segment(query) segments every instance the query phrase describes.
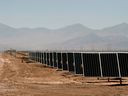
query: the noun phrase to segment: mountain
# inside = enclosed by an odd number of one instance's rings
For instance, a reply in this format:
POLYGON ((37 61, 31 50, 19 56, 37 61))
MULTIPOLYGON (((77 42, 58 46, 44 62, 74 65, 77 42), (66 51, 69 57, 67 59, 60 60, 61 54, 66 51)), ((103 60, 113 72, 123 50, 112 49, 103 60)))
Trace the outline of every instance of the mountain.
POLYGON ((89 49, 108 49, 106 50, 115 49, 128 49, 128 24, 124 23, 123 23, 110 27, 99 30, 93 30, 86 35, 82 34, 82 35, 72 39, 70 39, 62 43, 53 44, 57 46, 50 46, 52 50, 52 48, 68 49, 84 49, 82 48, 89 49))
POLYGON ((128 47, 128 25, 127 23, 123 23, 110 27, 99 30, 94 30, 84 26, 81 24, 77 24, 69 25, 65 27, 57 29, 51 30, 53 29, 43 28, 14 28, 4 24, 0 23, 0 44, 1 48, 8 48, 27 49, 40 49, 38 50, 47 49, 82 49, 80 48, 89 49, 127 49, 128 47))
POLYGON ((55 30, 55 31, 62 32, 72 32, 72 33, 80 31, 78 32, 88 32, 93 31, 93 30, 87 27, 83 26, 83 25, 78 23, 78 24, 69 25, 65 27, 55 30))
POLYGON ((5 38, 11 36, 15 36, 16 34, 16 29, 13 28, 4 24, 0 23, 0 38, 5 38))
POLYGON ((94 30, 84 26, 83 25, 78 23, 78 24, 69 25, 65 27, 55 30, 53 31, 57 33, 57 34, 61 34, 59 36, 61 35, 66 38, 69 39, 76 37, 83 36, 81 35, 86 35, 93 32, 94 30), (68 34, 68 35, 67 36, 67 34, 68 34))
POLYGON ((126 23, 122 23, 111 27, 105 28, 101 30, 99 30, 99 34, 102 35, 106 36, 107 35, 125 35, 126 36, 127 35, 128 37, 128 24, 126 23))
POLYGON ((39 47, 41 48, 45 47, 45 45, 51 44, 57 42, 63 42, 67 40, 75 38, 84 34, 84 35, 92 31, 91 29, 87 28, 80 24, 76 24, 64 27, 64 28, 57 29, 53 30, 45 28, 14 28, 7 25, 1 23, 0 26, 0 34, 1 32, 0 39, 1 37, 0 41, 0 45, 2 42, 2 44, 4 43, 9 46, 11 47, 22 48, 29 48, 27 49, 31 48, 38 49, 39 47))
POLYGON ((62 43, 57 44, 53 44, 57 46, 50 46, 54 48, 67 49, 79 49, 79 50, 84 48, 85 49, 91 50, 96 49, 98 50, 105 49, 109 50, 114 49, 127 49, 128 47, 128 37, 126 36, 100 36, 96 34, 90 34, 83 36, 69 40, 66 41, 62 43))

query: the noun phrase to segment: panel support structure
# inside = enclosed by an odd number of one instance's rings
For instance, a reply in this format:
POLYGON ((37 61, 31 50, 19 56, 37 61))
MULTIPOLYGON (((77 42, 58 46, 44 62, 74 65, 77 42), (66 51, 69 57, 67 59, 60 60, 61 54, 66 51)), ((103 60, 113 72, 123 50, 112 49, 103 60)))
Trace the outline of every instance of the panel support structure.
POLYGON ((99 59, 100 65, 101 77, 103 77, 102 66, 101 61, 101 57, 99 52, 99 59))
POLYGON ((121 78, 120 66, 119 61, 118 53, 116 53, 117 59, 118 68, 119 74, 119 78, 121 78))

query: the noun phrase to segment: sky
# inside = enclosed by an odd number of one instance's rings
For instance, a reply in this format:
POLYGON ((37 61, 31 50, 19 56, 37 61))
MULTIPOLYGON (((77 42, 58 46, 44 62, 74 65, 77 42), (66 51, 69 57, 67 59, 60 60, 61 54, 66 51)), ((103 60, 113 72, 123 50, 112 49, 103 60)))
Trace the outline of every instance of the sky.
POLYGON ((56 29, 68 25, 79 23, 84 25, 90 28, 96 29, 100 29, 106 27, 111 26, 122 23, 128 23, 128 0, 0 0, 0 23, 3 23, 16 28, 26 27, 33 28, 40 27, 44 27, 52 29, 56 29))

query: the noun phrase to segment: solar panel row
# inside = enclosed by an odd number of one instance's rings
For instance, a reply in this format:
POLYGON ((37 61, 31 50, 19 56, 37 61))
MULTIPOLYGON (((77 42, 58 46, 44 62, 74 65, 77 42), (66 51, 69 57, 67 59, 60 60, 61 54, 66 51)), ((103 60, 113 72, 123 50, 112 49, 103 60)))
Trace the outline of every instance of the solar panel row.
POLYGON ((67 52, 63 53, 59 52, 29 52, 29 55, 31 59, 41 63, 44 64, 49 65, 47 66, 53 67, 58 69, 67 70, 70 72, 74 72, 76 74, 81 74, 85 76, 108 77, 124 77, 128 76, 128 53, 122 52, 124 53, 112 52, 97 52, 93 53, 89 52, 87 53, 81 52, 83 53, 75 52, 76 53, 70 52, 69 53, 67 52))

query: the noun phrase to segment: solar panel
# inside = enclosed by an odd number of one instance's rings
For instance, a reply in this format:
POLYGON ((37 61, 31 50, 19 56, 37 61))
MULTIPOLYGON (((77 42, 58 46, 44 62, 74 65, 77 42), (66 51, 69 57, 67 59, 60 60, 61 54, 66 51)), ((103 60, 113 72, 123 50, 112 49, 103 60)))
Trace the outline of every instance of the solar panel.
POLYGON ((33 52, 31 52, 32 56, 32 60, 35 60, 35 53, 33 52))
POLYGON ((35 52, 33 52, 33 60, 37 60, 35 59, 36 57, 34 56, 36 56, 35 52))
POLYGON ((38 58, 38 62, 42 63, 41 62, 41 54, 42 53, 38 52, 38 56, 39 54, 38 58))
POLYGON ((34 52, 30 52, 32 53, 29 55, 31 55, 31 59, 34 60, 36 59, 34 59, 35 55, 34 52))
POLYGON ((39 61, 39 54, 40 53, 36 52, 36 57, 38 63, 39 61))
POLYGON ((36 52, 36 60, 38 63, 38 52, 36 52))
POLYGON ((81 53, 74 53, 75 63, 75 73, 78 74, 83 74, 82 62, 81 53))
POLYGON ((61 53, 51 52, 53 53, 48 52, 30 51, 29 54, 30 59, 34 60, 43 64, 47 64, 49 66, 55 67, 59 69, 68 70, 71 72, 74 72, 76 74, 84 74, 84 76, 90 76, 95 77, 93 76, 114 77, 124 77, 128 76, 128 53, 122 52, 117 53, 115 52, 98 52, 92 53, 94 52, 80 53, 70 53, 72 52, 66 53, 61 53))
POLYGON ((34 54, 34 60, 36 61, 37 60, 36 55, 37 55, 35 51, 34 54))
POLYGON ((124 77, 128 76, 128 53, 118 53, 119 63, 121 76, 124 77))
POLYGON ((59 69, 62 69, 62 63, 61 58, 62 60, 61 53, 57 53, 57 57, 58 61, 57 63, 59 64, 57 64, 59 69))
POLYGON ((67 53, 62 53, 62 66, 63 70, 68 70, 67 59, 67 53))
POLYGON ((53 67, 53 62, 52 58, 53 56, 51 52, 50 55, 50 66, 53 67))
POLYGON ((35 58, 37 63, 38 61, 38 52, 34 53, 36 54, 35 58))
POLYGON ((37 51, 36 55, 37 63, 39 59, 38 60, 38 55, 39 55, 37 51))
POLYGON ((55 52, 53 54, 53 60, 54 58, 53 62, 54 60, 53 64, 56 69, 57 65, 57 56, 55 52))
POLYGON ((52 61, 53 63, 52 67, 54 67, 54 53, 52 51, 52 61))
POLYGON ((100 64, 99 59, 99 54, 97 53, 91 53, 93 54, 89 53, 85 53, 81 55, 83 55, 83 62, 84 72, 84 76, 101 76, 100 64))
POLYGON ((45 63, 49 66, 50 65, 49 58, 49 53, 47 53, 47 63, 45 63))
POLYGON ((29 52, 29 57, 32 61, 33 60, 33 56, 32 52, 29 52))
POLYGON ((58 67, 58 53, 56 53, 56 57, 57 69, 58 67))
POLYGON ((102 53, 100 54, 101 58, 102 72, 104 77, 119 77, 119 73, 118 66, 117 57, 115 53, 102 53))
POLYGON ((44 53, 41 53, 42 57, 41 55, 41 63, 44 64, 44 53))
POLYGON ((33 54, 33 60, 35 60, 36 55, 34 51, 33 54))
POLYGON ((68 56, 68 67, 70 72, 74 72, 74 60, 73 53, 69 53, 67 54, 68 56))
POLYGON ((44 51, 44 64, 46 64, 46 53, 44 51))
POLYGON ((43 53, 39 52, 39 62, 42 63, 42 54, 43 53))

